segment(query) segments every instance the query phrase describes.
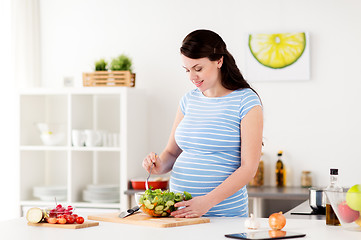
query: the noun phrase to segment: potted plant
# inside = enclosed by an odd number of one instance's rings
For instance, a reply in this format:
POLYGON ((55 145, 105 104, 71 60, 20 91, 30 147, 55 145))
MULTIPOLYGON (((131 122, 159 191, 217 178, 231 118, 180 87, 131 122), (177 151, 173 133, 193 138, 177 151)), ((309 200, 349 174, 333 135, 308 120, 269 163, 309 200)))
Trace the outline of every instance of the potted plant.
POLYGON ((110 70, 113 71, 128 71, 132 72, 132 60, 127 56, 123 54, 116 58, 112 59, 110 66, 110 70))
POLYGON ((107 65, 109 64, 103 59, 101 59, 95 62, 95 71, 108 71, 107 65))
POLYGON ((95 62, 95 72, 89 73, 83 73, 83 86, 120 86, 135 87, 135 73, 132 73, 132 60, 126 55, 123 54, 113 59, 109 65, 103 58, 95 62))

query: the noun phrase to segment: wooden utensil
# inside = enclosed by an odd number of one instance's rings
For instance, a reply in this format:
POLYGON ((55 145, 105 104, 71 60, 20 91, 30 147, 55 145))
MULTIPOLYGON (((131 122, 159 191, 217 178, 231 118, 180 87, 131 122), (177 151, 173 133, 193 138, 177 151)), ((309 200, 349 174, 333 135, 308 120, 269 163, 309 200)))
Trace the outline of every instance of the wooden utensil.
POLYGON ((99 222, 87 221, 81 224, 59 224, 41 223, 32 223, 28 222, 29 227, 30 226, 45 227, 61 228, 70 229, 77 229, 91 227, 100 225, 99 224, 99 222))
POLYGON ((90 220, 102 221, 119 223, 139 225, 155 227, 164 228, 171 227, 175 227, 189 225, 205 223, 209 223, 211 219, 202 217, 198 218, 185 218, 163 217, 152 217, 146 214, 139 212, 125 218, 119 218, 119 213, 108 213, 97 215, 89 215, 88 218, 90 220))

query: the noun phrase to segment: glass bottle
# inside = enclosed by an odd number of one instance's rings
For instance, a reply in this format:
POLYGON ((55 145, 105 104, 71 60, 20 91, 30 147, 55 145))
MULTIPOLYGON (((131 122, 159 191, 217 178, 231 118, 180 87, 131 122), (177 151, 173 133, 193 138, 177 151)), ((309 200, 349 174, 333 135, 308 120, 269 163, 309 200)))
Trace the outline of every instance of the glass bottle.
MULTIPOLYGON (((326 200, 326 224, 329 225, 339 226, 340 224, 339 220, 336 215, 332 207, 328 198, 326 200)), ((340 186, 339 187, 337 182, 338 180, 338 169, 330 169, 330 184, 326 189, 326 191, 331 191, 342 192, 342 188, 340 186)))
POLYGON ((309 171, 302 171, 301 178, 301 187, 306 188, 312 187, 312 181, 311 172, 309 171))
POLYGON ((282 157, 283 151, 279 151, 278 154, 278 159, 276 163, 276 168, 275 172, 276 176, 276 186, 278 187, 282 187, 286 186, 286 170, 283 160, 282 162, 282 157))
POLYGON ((258 187, 263 186, 264 182, 264 163, 262 159, 263 155, 263 153, 260 154, 262 154, 261 157, 256 174, 255 175, 251 181, 249 182, 249 186, 256 187, 258 187))

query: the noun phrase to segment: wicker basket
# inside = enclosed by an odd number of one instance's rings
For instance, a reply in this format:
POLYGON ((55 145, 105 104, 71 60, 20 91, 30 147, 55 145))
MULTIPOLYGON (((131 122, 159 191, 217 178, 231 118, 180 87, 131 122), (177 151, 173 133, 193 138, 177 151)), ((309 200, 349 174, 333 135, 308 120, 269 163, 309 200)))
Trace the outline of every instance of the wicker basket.
POLYGON ((116 87, 120 86, 131 87, 135 87, 135 73, 131 73, 130 71, 94 71, 96 72, 87 73, 83 73, 83 86, 88 87, 95 87, 99 86, 110 87, 116 87))

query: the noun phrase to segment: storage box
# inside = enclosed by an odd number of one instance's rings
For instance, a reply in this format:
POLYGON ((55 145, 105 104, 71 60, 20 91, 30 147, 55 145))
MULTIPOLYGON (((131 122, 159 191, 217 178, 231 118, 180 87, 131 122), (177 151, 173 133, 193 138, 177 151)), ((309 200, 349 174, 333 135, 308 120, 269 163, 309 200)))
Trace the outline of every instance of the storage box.
POLYGON ((96 72, 87 73, 83 73, 83 86, 88 87, 92 87, 101 86, 108 87, 106 86, 113 87, 121 86, 128 87, 135 87, 135 73, 131 73, 130 71, 94 71, 96 72))

